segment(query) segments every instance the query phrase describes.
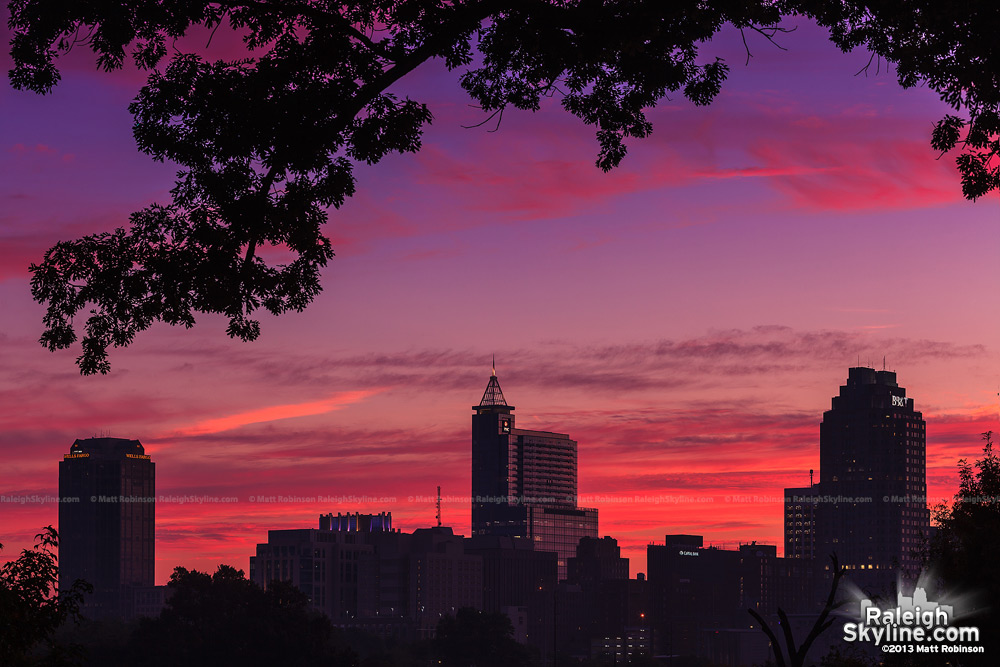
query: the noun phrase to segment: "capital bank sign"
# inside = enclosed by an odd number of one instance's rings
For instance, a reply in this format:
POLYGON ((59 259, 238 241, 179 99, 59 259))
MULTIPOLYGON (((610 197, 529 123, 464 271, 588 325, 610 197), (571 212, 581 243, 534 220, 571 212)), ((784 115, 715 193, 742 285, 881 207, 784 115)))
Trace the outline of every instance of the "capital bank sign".
POLYGON ((907 399, 904 397, 894 395, 891 396, 892 402, 892 407, 906 407, 907 403, 907 399))

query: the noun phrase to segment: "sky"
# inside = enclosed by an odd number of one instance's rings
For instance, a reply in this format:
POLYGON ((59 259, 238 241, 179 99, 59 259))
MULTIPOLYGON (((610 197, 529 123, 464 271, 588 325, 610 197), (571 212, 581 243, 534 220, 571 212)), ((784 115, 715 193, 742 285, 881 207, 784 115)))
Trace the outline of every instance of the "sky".
POLYGON ((673 533, 701 534, 708 543, 730 547, 755 540, 782 546, 782 488, 805 485, 819 465, 819 423, 852 365, 892 368, 927 422, 928 493, 932 504, 956 493, 958 460, 981 454, 980 432, 998 429, 1000 199, 963 200, 952 156, 939 157, 929 146, 930 129, 949 109, 925 88, 903 90, 885 66, 856 76, 869 55, 840 53, 808 20, 792 19, 781 51, 756 38, 748 66, 739 32, 724 30, 706 49, 727 59, 733 71, 714 105, 698 109, 678 95, 652 109, 653 135, 631 142, 623 165, 607 175, 596 168, 593 130, 549 100, 538 113, 506 112, 499 127, 464 128, 483 119, 442 64, 428 63, 394 91, 427 103, 435 117, 420 151, 358 168, 358 193, 325 226, 337 253, 323 276, 324 291, 305 312, 262 318, 262 336, 253 344, 229 340, 223 318, 202 315, 192 331, 157 325, 111 355, 111 375, 82 378, 73 362, 79 349, 50 353, 37 344, 44 308, 30 299, 28 267, 53 243, 126 225, 129 213, 168 198, 175 170, 136 151, 127 106, 144 78, 135 72, 101 73, 83 52, 63 61, 63 81, 47 97, 13 90, 5 80, 0 97, 0 410, 0 559, 14 558, 44 525, 57 525, 58 462, 75 439, 103 435, 140 439, 156 466, 156 583, 165 583, 175 565, 211 571, 222 562, 247 570, 249 557, 271 529, 316 527, 320 513, 389 511, 403 531, 434 525, 436 486, 441 485, 443 523, 469 535, 471 405, 479 403, 495 358, 497 376, 520 427, 566 433, 578 441, 580 504, 600 509, 600 534, 616 537, 635 574, 645 570, 645 546, 673 533))

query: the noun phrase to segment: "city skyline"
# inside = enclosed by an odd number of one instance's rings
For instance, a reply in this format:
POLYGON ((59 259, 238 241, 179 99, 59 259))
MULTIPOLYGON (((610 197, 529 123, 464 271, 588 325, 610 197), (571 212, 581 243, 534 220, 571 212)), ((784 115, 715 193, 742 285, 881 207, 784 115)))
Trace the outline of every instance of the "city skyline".
MULTIPOLYGON (((498 133, 459 128, 479 119, 442 68, 424 67, 400 90, 423 90, 435 115, 423 152, 359 171, 359 194, 330 218, 336 256, 325 274, 325 292, 304 314, 264 319, 262 339, 252 345, 226 340, 222 319, 204 316, 192 332, 157 326, 130 349, 113 351, 110 377, 80 378, 71 362, 78 352, 49 353, 37 345, 42 309, 28 295, 26 266, 58 239, 114 228, 132 211, 165 197, 175 170, 135 153, 126 106, 139 80, 133 72, 105 77, 74 53, 56 92, 44 98, 7 89, 0 103, 7 134, 0 159, 6 184, 0 243, 2 447, 1 496, 57 496, 56 462, 73 440, 102 433, 141 440, 158 464, 158 494, 239 499, 239 503, 158 503, 156 583, 163 583, 176 564, 211 571, 220 561, 241 567, 267 530, 312 525, 318 513, 391 511, 404 531, 434 525, 434 502, 407 502, 406 497, 469 494, 468 407, 477 400, 494 352, 509 400, 533 420, 518 426, 568 433, 579 443, 580 504, 601 510, 600 534, 617 537, 634 573, 644 571, 645 545, 670 533, 698 533, 715 542, 782 541, 781 488, 804 486, 818 460, 820 420, 846 368, 856 364, 900 370, 926 421, 930 498, 950 497, 957 488, 956 462, 980 455, 979 432, 996 428, 998 287, 992 260, 999 236, 997 198, 965 203, 950 158, 938 160, 927 144, 931 124, 946 111, 927 89, 900 90, 893 75, 853 77, 868 56, 840 54, 805 21, 786 41, 790 55, 758 43, 746 69, 738 33, 719 36, 734 70, 720 98, 709 110, 668 102, 653 114, 654 136, 633 144, 621 169, 605 175, 591 165, 597 149, 591 130, 549 106, 537 115, 507 114, 498 133), (249 502, 249 496, 395 496, 398 502, 249 502), (587 497, 713 497, 713 503, 588 502, 587 497), (726 499, 774 496, 774 503, 726 503, 726 499)), ((12 559, 44 525, 56 523, 56 503, 5 504, 0 558, 12 559)), ((445 503, 444 523, 469 536, 468 504, 445 503)))

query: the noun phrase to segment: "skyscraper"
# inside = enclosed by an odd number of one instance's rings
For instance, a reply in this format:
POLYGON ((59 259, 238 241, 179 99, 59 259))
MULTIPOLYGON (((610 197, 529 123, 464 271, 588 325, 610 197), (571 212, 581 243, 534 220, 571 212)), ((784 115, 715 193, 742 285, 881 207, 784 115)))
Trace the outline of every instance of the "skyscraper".
POLYGON ((95 589, 85 600, 85 615, 94 618, 119 618, 132 615, 132 592, 134 587, 152 587, 154 578, 155 466, 139 441, 115 438, 76 439, 59 465, 59 562, 60 588, 68 588, 77 578, 89 582, 95 589))
POLYGON ((536 550, 553 551, 558 554, 559 578, 566 579, 567 560, 576 555, 576 547, 581 537, 597 537, 597 509, 577 507, 577 443, 564 434, 514 428, 514 406, 507 405, 494 370, 479 405, 473 407, 475 413, 472 417, 472 532, 474 536, 483 535, 532 538, 536 550))
POLYGON ((849 369, 847 384, 840 387, 840 394, 832 399, 832 409, 825 412, 820 428, 820 482, 807 488, 786 489, 786 553, 790 556, 808 556, 812 550, 818 559, 836 551, 841 563, 858 585, 882 586, 894 584, 897 571, 912 575, 919 564, 915 554, 929 528, 929 512, 926 505, 926 426, 921 413, 914 410, 914 402, 897 383, 895 372, 859 367, 849 369))

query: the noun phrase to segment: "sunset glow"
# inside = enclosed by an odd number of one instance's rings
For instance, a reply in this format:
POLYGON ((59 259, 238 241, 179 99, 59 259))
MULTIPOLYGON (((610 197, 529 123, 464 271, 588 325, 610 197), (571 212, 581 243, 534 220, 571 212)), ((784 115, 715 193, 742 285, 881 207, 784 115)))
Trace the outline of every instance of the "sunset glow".
POLYGON ((156 465, 156 511, 156 583, 164 583, 175 566, 212 570, 221 562, 243 568, 268 529, 313 527, 324 513, 392 511, 394 527, 407 531, 433 525, 435 488, 442 486, 443 523, 470 534, 470 418, 494 369, 521 428, 567 433, 578 442, 580 505, 600 508, 600 534, 617 537, 634 575, 645 568, 645 546, 669 533, 702 534, 708 543, 782 542, 782 492, 819 470, 819 423, 852 365, 892 368, 927 422, 927 484, 932 503, 951 498, 957 487, 957 461, 981 454, 981 432, 1000 429, 998 414, 1000 201, 994 195, 974 203, 964 200, 952 156, 939 157, 929 146, 931 127, 949 109, 925 88, 902 90, 892 73, 855 76, 868 54, 842 54, 807 20, 781 39, 787 54, 760 40, 747 67, 739 32, 723 31, 713 44, 733 66, 729 80, 710 108, 667 99, 651 113, 653 136, 632 143, 621 167, 605 175, 593 165, 598 149, 593 132, 550 100, 539 113, 506 113, 500 126, 463 129, 482 120, 441 63, 421 67, 396 92, 427 102, 435 116, 420 152, 357 168, 358 191, 326 224, 337 255, 324 272, 324 291, 305 312, 262 318, 262 336, 251 344, 227 339, 224 318, 204 316, 191 331, 157 324, 127 349, 113 350, 111 375, 81 378, 73 361, 79 350, 50 353, 37 344, 44 308, 31 300, 28 267, 57 241, 122 227, 133 210, 168 199, 176 168, 136 152, 127 106, 142 76, 99 73, 82 53, 67 60, 60 85, 46 97, 6 89, 1 97, 0 318, 0 494, 1 559, 14 558, 43 526, 57 523, 57 464, 74 440, 102 433, 140 440, 156 465))

